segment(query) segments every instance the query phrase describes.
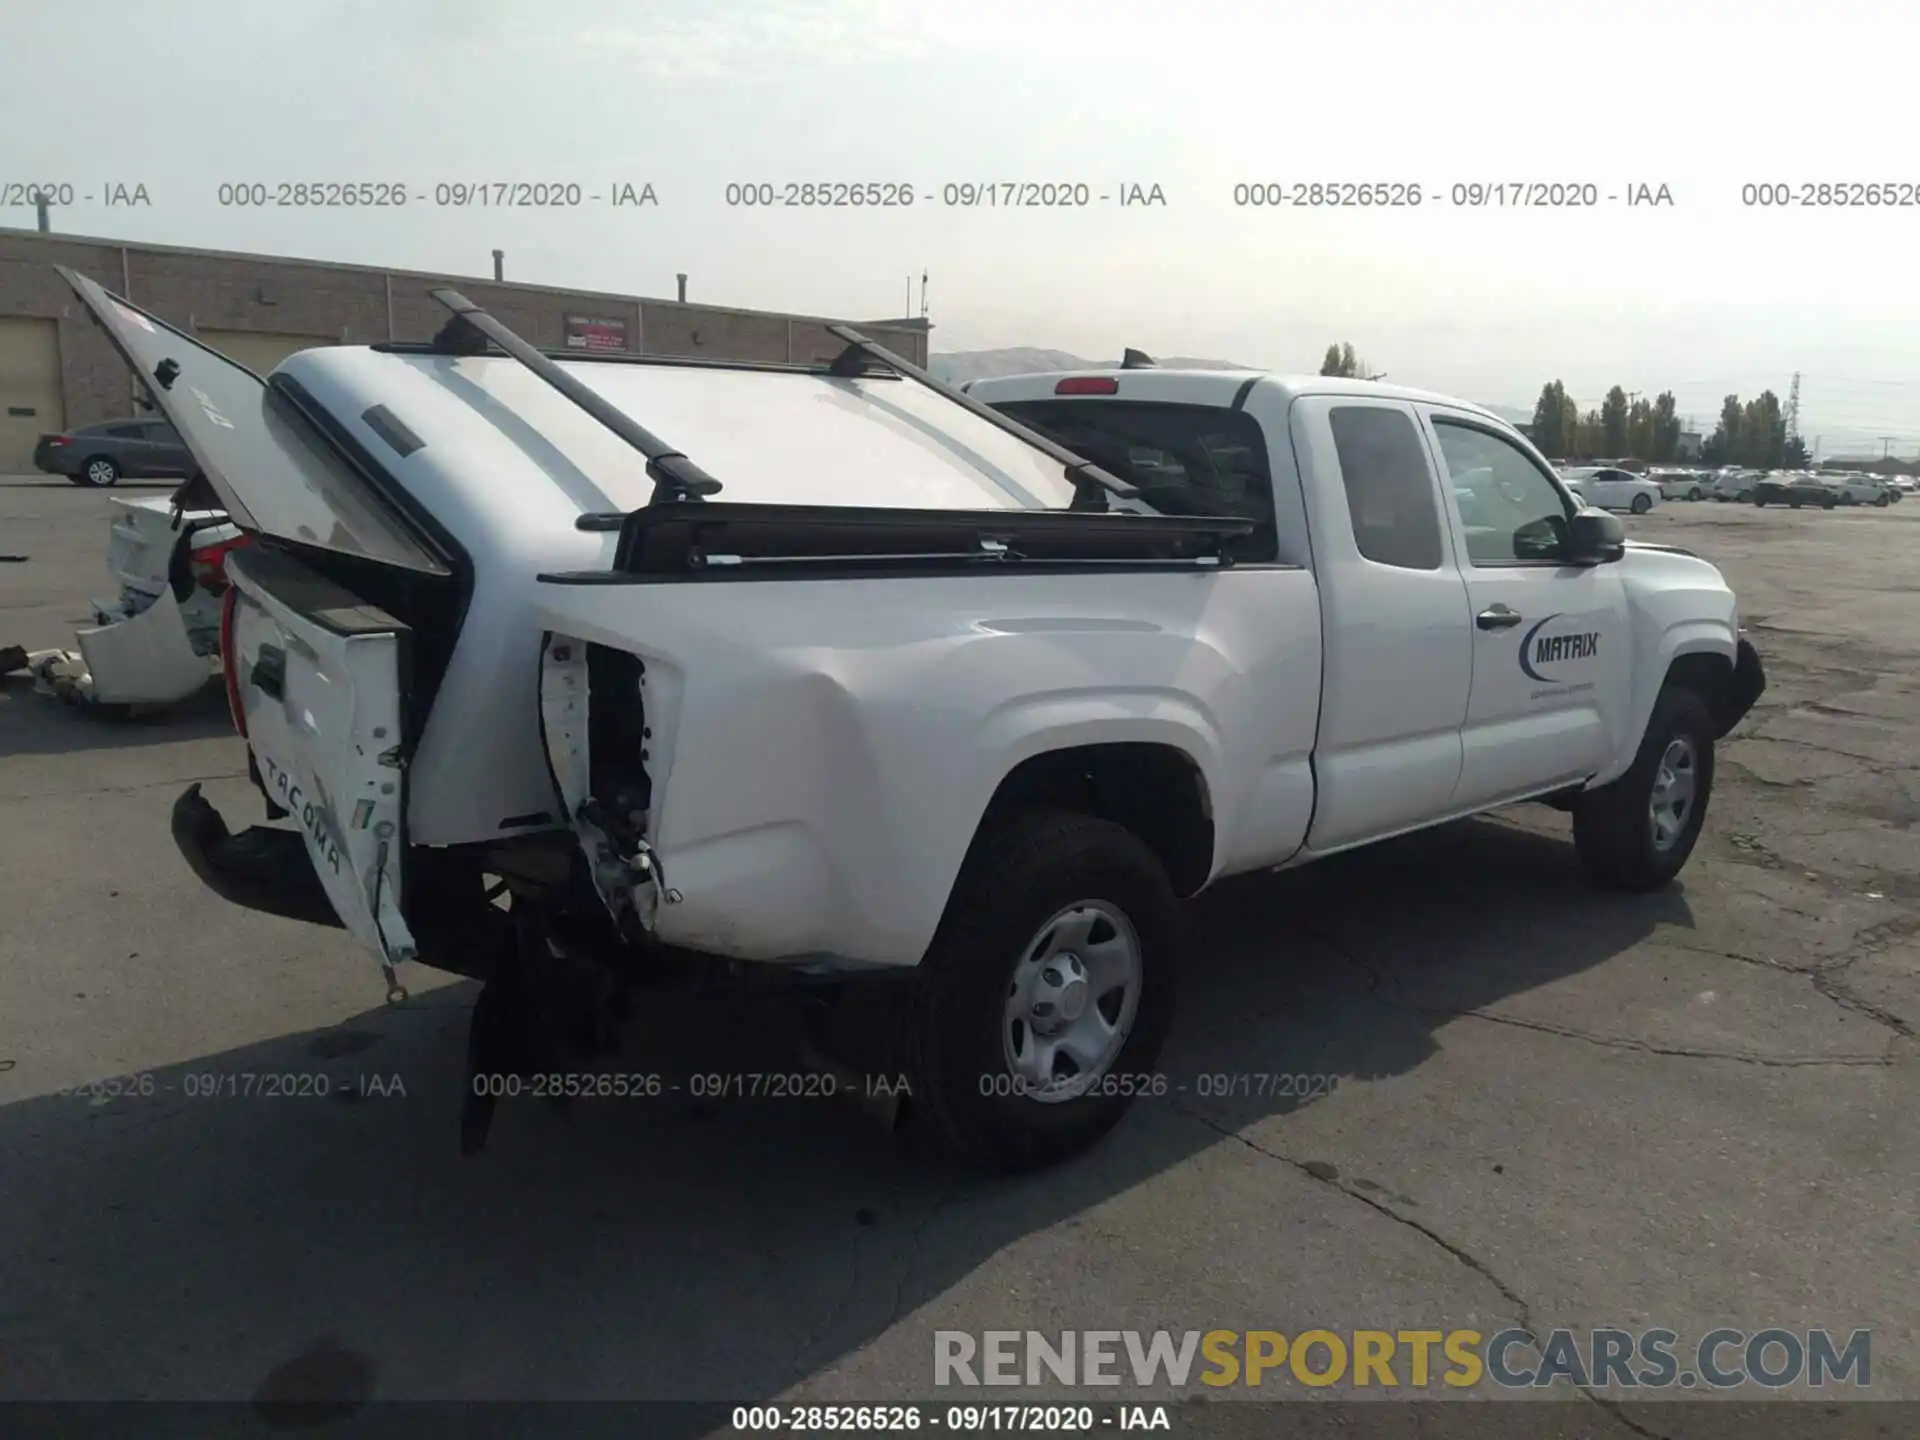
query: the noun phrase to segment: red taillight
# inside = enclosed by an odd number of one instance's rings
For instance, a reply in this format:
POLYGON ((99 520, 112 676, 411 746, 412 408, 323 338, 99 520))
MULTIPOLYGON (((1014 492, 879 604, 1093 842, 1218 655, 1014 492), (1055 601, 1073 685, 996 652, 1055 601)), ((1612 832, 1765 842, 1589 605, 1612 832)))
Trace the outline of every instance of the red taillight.
POLYGON ((227 589, 225 567, 226 557, 229 553, 250 543, 251 536, 242 535, 234 539, 191 550, 189 556, 189 565, 195 581, 216 595, 227 589))
POLYGON ((1058 381, 1053 392, 1057 395, 1110 395, 1118 393, 1118 382, 1113 377, 1069 377, 1058 381))
POLYGON ((56 434, 42 436, 42 442, 50 448, 55 448, 73 443, 70 436, 56 434))
POLYGON ((239 590, 229 587, 223 597, 219 635, 219 646, 230 716, 238 734, 244 739, 247 733, 244 709, 240 694, 239 658, 235 650, 234 633, 239 590))

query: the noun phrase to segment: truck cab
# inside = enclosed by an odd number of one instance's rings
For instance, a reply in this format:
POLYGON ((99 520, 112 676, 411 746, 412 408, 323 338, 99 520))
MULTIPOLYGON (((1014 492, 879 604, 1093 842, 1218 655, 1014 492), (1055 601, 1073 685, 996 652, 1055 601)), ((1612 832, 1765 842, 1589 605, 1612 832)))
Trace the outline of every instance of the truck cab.
MULTIPOLYGON (((968 393, 1131 475, 1123 448, 1158 443, 1189 471, 1180 504, 1236 512, 1251 494, 1273 496, 1257 548, 1250 539, 1238 563, 1296 565, 1313 573, 1321 611, 1322 664, 1312 820, 1296 862, 1513 801, 1604 787, 1625 773, 1669 673, 1699 673, 1711 697, 1734 696, 1741 652, 1735 597, 1713 565, 1667 547, 1635 546, 1579 499, 1526 439, 1490 412, 1437 394, 1356 379, 1139 369, 977 380, 968 393)), ((1736 698, 1712 703, 1745 712, 1736 698)))

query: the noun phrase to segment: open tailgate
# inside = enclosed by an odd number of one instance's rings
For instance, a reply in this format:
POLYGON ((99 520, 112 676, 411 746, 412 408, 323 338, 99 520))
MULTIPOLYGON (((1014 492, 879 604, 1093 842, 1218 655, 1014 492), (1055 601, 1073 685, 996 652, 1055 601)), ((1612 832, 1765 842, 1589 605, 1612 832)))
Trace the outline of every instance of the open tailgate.
POLYGON ((315 870, 343 926, 390 966, 415 957, 416 945, 402 914, 405 794, 405 720, 413 633, 406 625, 283 553, 258 548, 233 551, 226 564, 234 595, 229 659, 248 737, 267 793, 298 824, 315 870))

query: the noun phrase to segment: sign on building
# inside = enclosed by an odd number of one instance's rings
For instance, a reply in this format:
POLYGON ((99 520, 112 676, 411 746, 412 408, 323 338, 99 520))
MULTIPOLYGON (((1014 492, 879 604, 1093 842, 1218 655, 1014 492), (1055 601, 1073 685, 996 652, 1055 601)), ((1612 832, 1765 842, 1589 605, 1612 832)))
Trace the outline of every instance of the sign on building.
POLYGON ((567 348, 595 351, 625 351, 629 348, 627 321, 616 318, 600 318, 569 314, 565 316, 565 343, 567 348))

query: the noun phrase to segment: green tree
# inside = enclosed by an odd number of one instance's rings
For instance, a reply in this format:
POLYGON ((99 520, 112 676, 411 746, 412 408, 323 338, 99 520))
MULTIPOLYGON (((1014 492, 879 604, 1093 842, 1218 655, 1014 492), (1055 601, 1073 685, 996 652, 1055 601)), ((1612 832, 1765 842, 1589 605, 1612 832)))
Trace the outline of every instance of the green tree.
POLYGON ((1655 460, 1655 415, 1653 403, 1643 397, 1633 401, 1628 410, 1626 421, 1627 454, 1642 460, 1655 460))
POLYGON ((1572 431, 1577 422, 1577 415, 1561 381, 1556 379, 1543 387, 1534 411, 1531 428, 1535 443, 1546 457, 1555 458, 1565 456, 1571 448, 1572 431))
POLYGON ((1605 437, 1605 425, 1601 410, 1591 408, 1578 422, 1574 450, 1576 459, 1589 460, 1601 456, 1605 437))
POLYGON ((1653 406, 1653 433, 1650 456, 1654 461, 1665 462, 1673 460, 1676 456, 1682 431, 1681 421, 1677 415, 1677 401, 1671 391, 1663 391, 1655 400, 1653 406))
POLYGON ((1744 412, 1738 396, 1730 394, 1724 397, 1720 417, 1715 430, 1703 445, 1703 459, 1712 464, 1746 464, 1741 432, 1744 412))
POLYGON ((1797 436, 1789 438, 1785 443, 1782 458, 1784 468, 1795 469, 1809 468, 1811 458, 1804 440, 1797 436))
POLYGON ((1320 375, 1348 378, 1368 378, 1372 373, 1369 368, 1358 356, 1350 342, 1328 346, 1320 371, 1320 375))
POLYGON ((1616 384, 1606 394, 1601 407, 1601 448, 1605 450, 1607 458, 1621 458, 1628 454, 1628 403, 1626 392, 1616 384))
POLYGON ((1773 391, 1767 390, 1741 408, 1739 438, 1735 448, 1740 463, 1760 469, 1778 469, 1784 466, 1786 427, 1781 403, 1773 391))

